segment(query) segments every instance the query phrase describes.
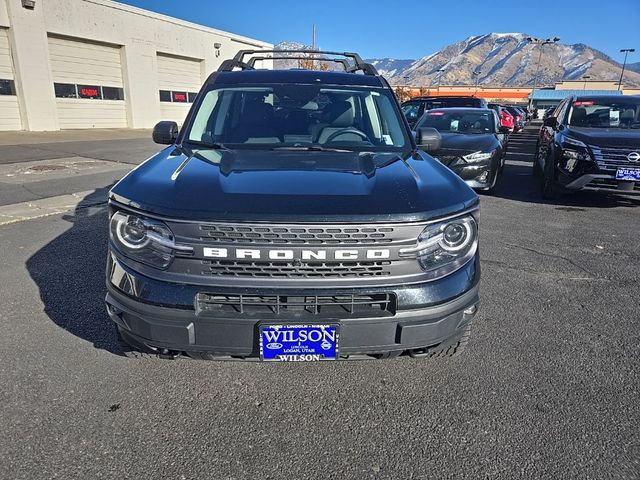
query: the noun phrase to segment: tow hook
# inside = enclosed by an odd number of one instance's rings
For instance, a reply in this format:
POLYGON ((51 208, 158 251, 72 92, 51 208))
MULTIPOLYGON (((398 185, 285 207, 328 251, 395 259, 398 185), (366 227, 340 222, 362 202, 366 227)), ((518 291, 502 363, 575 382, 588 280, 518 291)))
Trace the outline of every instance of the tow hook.
POLYGON ((159 350, 158 354, 157 354, 159 358, 166 360, 174 360, 179 356, 180 352, 164 348, 160 350, 159 350))

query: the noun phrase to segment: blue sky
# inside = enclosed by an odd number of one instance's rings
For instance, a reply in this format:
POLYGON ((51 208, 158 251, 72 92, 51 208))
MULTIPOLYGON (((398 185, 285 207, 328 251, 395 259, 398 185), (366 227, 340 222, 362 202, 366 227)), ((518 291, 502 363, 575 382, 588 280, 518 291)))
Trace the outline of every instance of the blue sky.
POLYGON ((120 0, 125 3, 213 27, 275 43, 285 40, 311 42, 311 30, 314 23, 317 27, 317 44, 325 50, 357 51, 366 57, 418 58, 469 36, 492 32, 524 32, 537 37, 560 36, 562 43, 585 43, 621 61, 620 48, 636 48, 637 52, 629 57, 630 62, 640 62, 640 0, 417 0, 402 2, 375 0, 324 0, 320 1, 288 0, 261 1, 257 0, 225 1, 211 0, 120 0))

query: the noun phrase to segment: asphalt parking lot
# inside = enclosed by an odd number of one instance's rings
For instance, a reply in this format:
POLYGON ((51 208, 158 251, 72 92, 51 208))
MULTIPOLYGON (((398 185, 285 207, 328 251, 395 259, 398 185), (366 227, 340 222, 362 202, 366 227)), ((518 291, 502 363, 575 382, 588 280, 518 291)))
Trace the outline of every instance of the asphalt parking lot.
MULTIPOLYGON (((164 478, 168 479, 387 478, 410 479, 453 478, 640 478, 640 336, 639 332, 640 200, 583 193, 550 204, 542 200, 530 172, 536 127, 530 127, 512 140, 506 169, 496 194, 481 199, 482 303, 469 346, 462 356, 444 360, 397 359, 311 364, 133 360, 121 356, 112 327, 103 305, 107 233, 104 200, 109 183, 154 148, 147 139, 131 139, 131 149, 113 153, 118 143, 41 145, 35 148, 61 151, 55 159, 83 157, 105 162, 92 176, 66 188, 62 180, 48 186, 53 192, 91 190, 80 209, 0 226, 0 385, 0 477, 10 479, 79 478, 164 478)), ((30 197, 0 180, 4 205, 30 197)), ((15 146, 13 168, 20 163, 44 161, 15 146)))

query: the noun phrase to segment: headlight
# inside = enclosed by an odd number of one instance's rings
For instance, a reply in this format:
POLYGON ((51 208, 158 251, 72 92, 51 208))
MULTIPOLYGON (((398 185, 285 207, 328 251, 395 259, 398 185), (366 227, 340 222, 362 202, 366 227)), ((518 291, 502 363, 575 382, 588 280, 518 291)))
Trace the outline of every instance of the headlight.
POLYGON ((428 225, 420 235, 416 246, 401 249, 399 255, 406 257, 416 257, 422 268, 433 279, 442 277, 451 273, 465 265, 476 253, 478 245, 478 233, 477 224, 473 216, 467 215, 460 217, 428 225))
POLYGON ((192 251, 191 247, 179 246, 175 244, 173 235, 170 229, 162 222, 122 211, 117 211, 110 219, 110 238, 121 253, 134 260, 160 269, 166 269, 173 259, 176 251, 188 250, 192 251))
POLYGON ((466 162, 470 162, 471 163, 490 159, 493 155, 494 155, 495 151, 487 152, 478 151, 473 153, 466 155, 462 157, 466 162))
POLYGON ((562 157, 565 163, 564 168, 570 172, 574 170, 578 161, 591 161, 592 159, 586 144, 578 140, 567 137, 565 137, 561 140, 562 152, 562 157))
POLYGON ((563 137, 562 142, 563 146, 569 146, 569 148, 574 147, 581 147, 585 149, 587 148, 587 145, 581 141, 568 137, 563 137))

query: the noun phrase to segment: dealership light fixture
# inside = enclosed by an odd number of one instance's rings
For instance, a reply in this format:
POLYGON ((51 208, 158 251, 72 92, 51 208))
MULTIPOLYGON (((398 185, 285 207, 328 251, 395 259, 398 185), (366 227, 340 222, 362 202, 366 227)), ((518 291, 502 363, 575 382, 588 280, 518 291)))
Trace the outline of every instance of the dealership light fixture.
POLYGON ((219 57, 221 52, 220 53, 220 49, 222 45, 222 44, 218 42, 216 42, 215 44, 214 42, 215 56, 218 57, 219 57))
POLYGON ((33 10, 35 7, 36 1, 34 0, 22 0, 22 6, 23 8, 33 10))
POLYGON ((618 85, 618 91, 620 91, 627 60, 628 53, 632 53, 636 51, 633 47, 628 49, 620 49, 620 52, 625 54, 622 70, 618 85))
POLYGON ((481 70, 477 69, 472 72, 472 76, 475 77, 475 83, 474 96, 477 94, 479 79, 480 74, 482 73, 481 70))
POLYGON ((537 87, 540 65, 541 60, 542 52, 544 45, 550 44, 558 42, 561 39, 555 35, 553 38, 540 39, 535 37, 527 37, 526 40, 531 43, 535 45, 539 45, 539 54, 537 62, 536 72, 534 78, 534 83, 532 91, 532 95, 534 94, 537 87))

